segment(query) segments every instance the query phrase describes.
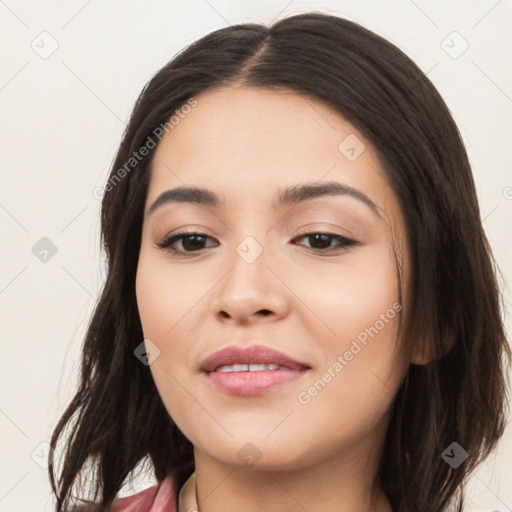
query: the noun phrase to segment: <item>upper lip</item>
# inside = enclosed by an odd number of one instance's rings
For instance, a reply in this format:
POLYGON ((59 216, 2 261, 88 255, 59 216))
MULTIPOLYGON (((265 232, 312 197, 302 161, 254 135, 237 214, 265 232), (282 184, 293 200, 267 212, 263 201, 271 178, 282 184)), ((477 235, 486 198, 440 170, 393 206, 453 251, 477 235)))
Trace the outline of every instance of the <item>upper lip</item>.
POLYGON ((207 372, 211 372, 224 365, 241 364, 275 364, 292 369, 298 369, 311 368, 306 364, 298 361, 287 355, 269 347, 258 345, 254 345, 244 348, 237 346, 233 346, 217 351, 205 359, 201 364, 200 369, 207 372))

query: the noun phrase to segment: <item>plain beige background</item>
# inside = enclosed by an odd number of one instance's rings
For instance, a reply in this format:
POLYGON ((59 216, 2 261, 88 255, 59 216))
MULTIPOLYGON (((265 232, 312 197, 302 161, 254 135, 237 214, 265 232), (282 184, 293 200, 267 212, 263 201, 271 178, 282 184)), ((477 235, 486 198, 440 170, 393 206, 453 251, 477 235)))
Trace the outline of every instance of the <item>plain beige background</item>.
MULTIPOLYGON (((103 186, 132 105, 146 81, 182 48, 212 30, 242 22, 269 22, 286 14, 316 10, 344 16, 365 26, 395 43, 425 71, 442 94, 457 121, 472 162, 485 227, 506 284, 507 315, 510 319, 512 270, 510 223, 512 208, 511 136, 512 132, 512 74, 510 65, 512 42, 512 4, 509 0, 451 1, 235 1, 89 1, 29 2, 12 0, 0 3, 0 41, 2 59, 0 69, 0 155, 3 185, 0 190, 1 248, 0 304, 2 340, 0 414, 1 445, 0 508, 2 512, 50 511, 52 502, 46 468, 41 467, 53 427, 74 392, 82 340, 105 274, 99 246, 99 202, 96 189, 103 186), (49 251, 46 263, 36 256, 41 244, 49 251)), ((512 511, 512 430, 510 426, 498 450, 471 479, 466 511, 512 511)), ((126 495, 155 483, 147 477, 124 489, 126 495)))

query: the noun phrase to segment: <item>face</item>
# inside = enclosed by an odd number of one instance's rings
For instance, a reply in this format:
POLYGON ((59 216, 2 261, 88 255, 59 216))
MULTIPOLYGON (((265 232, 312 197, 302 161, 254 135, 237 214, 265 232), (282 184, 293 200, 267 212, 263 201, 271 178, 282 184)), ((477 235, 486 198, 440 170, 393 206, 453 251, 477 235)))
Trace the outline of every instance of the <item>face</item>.
MULTIPOLYGON (((166 409, 197 452, 227 464, 245 464, 248 456, 262 468, 304 467, 335 454, 348 454, 369 440, 383 437, 391 403, 411 360, 396 340, 402 305, 399 300, 395 252, 404 256, 402 263, 407 271, 404 219, 371 144, 348 122, 322 103, 285 89, 278 91, 232 86, 208 90, 195 98, 198 102, 163 138, 155 153, 147 198, 136 284, 137 302, 147 349, 157 355, 149 367, 166 409), (203 370, 205 360, 219 351, 232 347, 244 348, 264 347, 253 352, 254 360, 242 360, 247 354, 234 356, 238 364, 276 364, 280 367, 232 366, 209 373, 203 370), (162 193, 180 187, 207 189, 210 194, 189 196, 162 193), (300 364, 296 368, 286 359, 277 359, 272 349, 300 364)), ((236 362, 222 357, 211 362, 216 368, 236 362)))

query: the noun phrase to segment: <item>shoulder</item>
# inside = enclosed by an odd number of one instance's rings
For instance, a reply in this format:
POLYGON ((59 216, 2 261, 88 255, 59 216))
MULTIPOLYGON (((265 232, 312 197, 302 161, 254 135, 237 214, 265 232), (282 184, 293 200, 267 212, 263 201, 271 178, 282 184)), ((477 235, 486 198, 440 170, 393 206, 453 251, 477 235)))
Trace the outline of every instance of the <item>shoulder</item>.
MULTIPOLYGON (((174 481, 169 477, 162 482, 160 486, 155 485, 133 495, 115 499, 108 512, 177 512, 176 499, 176 491, 174 485, 174 481)), ((76 506, 68 512, 101 512, 100 506, 90 503, 76 506)))
POLYGON ((115 499, 109 511, 110 512, 177 512, 176 501, 176 494, 172 478, 168 477, 158 486, 156 485, 148 488, 134 495, 115 499))

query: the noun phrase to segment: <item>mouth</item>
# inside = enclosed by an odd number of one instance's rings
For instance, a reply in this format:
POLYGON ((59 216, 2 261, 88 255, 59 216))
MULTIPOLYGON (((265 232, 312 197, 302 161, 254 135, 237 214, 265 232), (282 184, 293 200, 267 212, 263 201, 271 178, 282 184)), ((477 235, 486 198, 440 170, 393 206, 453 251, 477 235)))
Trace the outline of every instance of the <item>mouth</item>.
POLYGON ((244 349, 235 346, 227 348, 215 353, 203 362, 200 369, 205 373, 209 383, 218 391, 232 395, 245 396, 256 396, 269 391, 274 388, 296 380, 302 377, 311 370, 310 366, 273 349, 263 346, 254 345, 244 349))
POLYGON ((213 371, 216 372, 245 372, 249 371, 253 372, 258 371, 273 371, 283 369, 289 369, 289 368, 275 364, 252 364, 236 363, 238 364, 226 365, 220 366, 213 371))

